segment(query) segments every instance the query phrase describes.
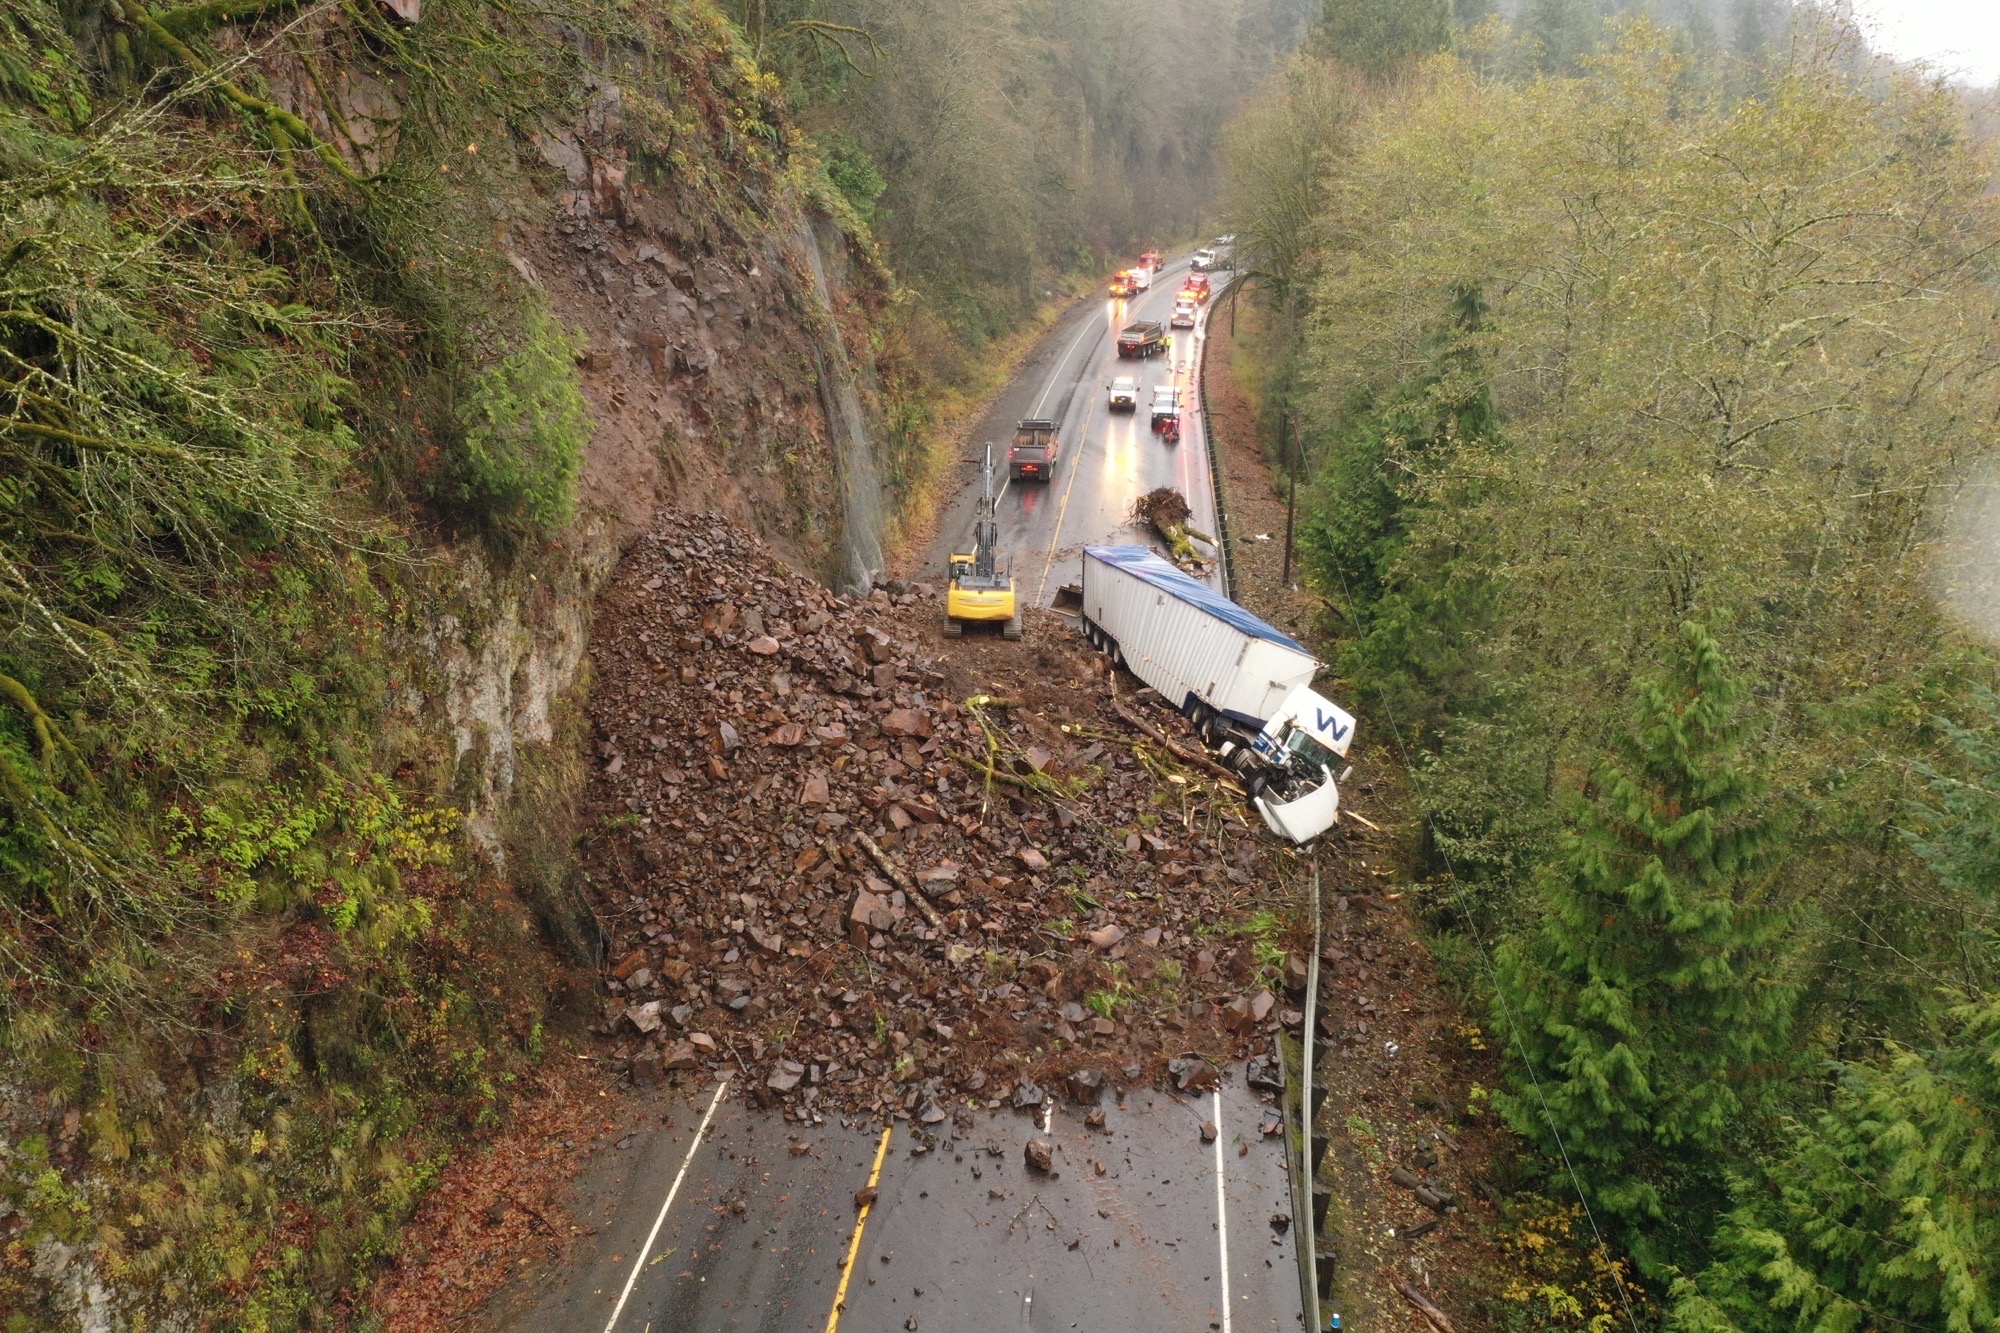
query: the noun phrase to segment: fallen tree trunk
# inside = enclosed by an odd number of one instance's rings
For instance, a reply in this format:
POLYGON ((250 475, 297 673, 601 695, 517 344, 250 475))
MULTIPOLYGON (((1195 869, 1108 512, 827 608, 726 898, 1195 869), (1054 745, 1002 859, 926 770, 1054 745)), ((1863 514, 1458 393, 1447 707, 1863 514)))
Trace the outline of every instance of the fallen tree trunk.
POLYGON ((1233 784, 1237 782, 1237 775, 1205 754, 1190 750, 1176 742, 1159 729, 1136 713, 1118 697, 1115 676, 1111 679, 1111 696, 1114 709, 1121 718, 1148 736, 1184 762, 1224 779, 1233 784))
POLYGON ((1134 501, 1133 514, 1135 520, 1148 523, 1167 543, 1174 562, 1183 568, 1204 569, 1209 562, 1194 548, 1191 538, 1200 537, 1212 546, 1216 545, 1213 539, 1188 527, 1187 521, 1191 516, 1191 509, 1186 500, 1179 492, 1169 487, 1159 487, 1134 501))
POLYGON ((1398 1292, 1422 1314, 1425 1319, 1440 1333, 1455 1333, 1452 1323, 1441 1309, 1408 1283, 1400 1279, 1395 1279, 1394 1284, 1398 1292))
POLYGON ((947 929, 946 923, 915 880, 889 858, 887 854, 867 833, 856 831, 857 841, 896 887, 900 888, 933 928, 942 932, 947 929))

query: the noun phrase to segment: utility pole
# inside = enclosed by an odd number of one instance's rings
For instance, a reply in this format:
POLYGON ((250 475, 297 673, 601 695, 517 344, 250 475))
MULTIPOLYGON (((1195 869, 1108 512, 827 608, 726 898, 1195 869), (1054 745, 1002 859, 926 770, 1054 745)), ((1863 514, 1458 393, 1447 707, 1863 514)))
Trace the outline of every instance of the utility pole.
POLYGON ((1281 583, 1289 587, 1291 582, 1294 524, 1299 465, 1298 431, 1289 411, 1283 411, 1280 416, 1279 429, 1281 458, 1288 438, 1292 446, 1290 461, 1290 483, 1288 487, 1288 502, 1281 583))

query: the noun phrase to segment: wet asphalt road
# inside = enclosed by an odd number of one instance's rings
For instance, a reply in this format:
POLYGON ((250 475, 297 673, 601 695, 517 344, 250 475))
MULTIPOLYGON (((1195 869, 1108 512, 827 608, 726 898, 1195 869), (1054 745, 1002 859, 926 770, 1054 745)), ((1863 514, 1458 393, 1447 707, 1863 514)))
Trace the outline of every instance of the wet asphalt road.
POLYGON ((1081 1108, 982 1113, 967 1130, 947 1123, 928 1133, 902 1119, 890 1125, 886 1147, 878 1126, 798 1128, 706 1083, 652 1104, 629 1150, 610 1154, 580 1183, 579 1217, 590 1229, 565 1269, 523 1282, 497 1305, 489 1326, 524 1333, 709 1333, 715 1331, 1074 1330, 1102 1333, 1159 1333, 1163 1330, 1299 1330, 1303 1325, 1290 1232, 1272 1228, 1271 1214, 1290 1211, 1281 1138, 1261 1135, 1267 1105, 1242 1085, 1239 1068, 1215 1091, 1180 1096, 1135 1088, 1121 1102, 1106 1093, 1107 1127, 1088 1129, 1081 1108), (1043 1132, 1057 1144, 1054 1174, 1043 1175, 1024 1163, 1023 1145, 1043 1132), (878 1193, 856 1236, 855 1192, 872 1180, 878 1193), (1215 1142, 1203 1141, 1203 1121, 1219 1126, 1215 1142))
MULTIPOLYGON (((1062 456, 1052 480, 1006 482, 998 504, 999 565, 1013 573, 1019 594, 1029 604, 1047 606, 1061 585, 1077 581, 1085 544, 1138 543, 1161 546, 1149 528, 1129 521, 1133 500, 1160 485, 1177 488, 1190 503, 1193 528, 1215 534, 1215 500, 1198 389, 1198 339, 1205 336, 1209 306, 1201 307, 1196 330, 1176 329, 1172 358, 1119 359, 1115 345, 1116 330, 1135 320, 1168 320, 1177 290, 1190 271, 1183 255, 1169 262, 1148 291, 1132 299, 1094 301, 1059 324, 1042 342, 975 428, 966 448, 965 484, 940 520, 937 539, 917 575, 942 582, 949 553, 969 550, 978 494, 981 445, 991 440, 999 467, 1017 419, 1050 416, 1061 421, 1062 456), (1147 410, 1154 386, 1169 384, 1182 388, 1183 430, 1179 444, 1166 444, 1149 429, 1147 410), (1105 385, 1119 374, 1134 375, 1141 387, 1138 412, 1111 412, 1105 385)), ((1228 275, 1216 274, 1218 290, 1228 275)))

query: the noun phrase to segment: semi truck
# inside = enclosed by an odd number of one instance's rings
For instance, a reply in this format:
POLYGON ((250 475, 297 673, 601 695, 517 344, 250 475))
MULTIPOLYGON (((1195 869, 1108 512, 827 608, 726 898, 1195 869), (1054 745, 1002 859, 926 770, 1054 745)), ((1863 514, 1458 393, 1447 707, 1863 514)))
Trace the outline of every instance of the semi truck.
POLYGON ((1338 817, 1337 773, 1354 737, 1355 718, 1310 688, 1322 664, 1291 638, 1144 546, 1086 546, 1081 583, 1081 629, 1088 641, 1180 709, 1204 743, 1242 782, 1251 803, 1272 832, 1297 844, 1307 844, 1333 826, 1338 817))

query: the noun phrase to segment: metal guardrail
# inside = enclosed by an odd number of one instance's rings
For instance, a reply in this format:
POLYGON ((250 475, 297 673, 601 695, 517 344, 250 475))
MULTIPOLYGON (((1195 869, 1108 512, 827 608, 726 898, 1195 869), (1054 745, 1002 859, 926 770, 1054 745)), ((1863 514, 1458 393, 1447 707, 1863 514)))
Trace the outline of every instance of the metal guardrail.
POLYGON ((1208 330, 1209 316, 1204 314, 1200 331, 1198 391, 1213 494, 1215 498, 1216 524, 1224 595, 1234 600, 1233 573, 1233 551, 1218 455, 1217 434, 1214 428, 1207 389, 1208 330))

